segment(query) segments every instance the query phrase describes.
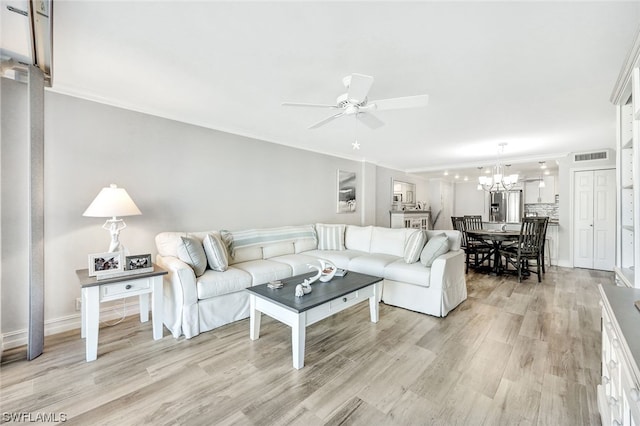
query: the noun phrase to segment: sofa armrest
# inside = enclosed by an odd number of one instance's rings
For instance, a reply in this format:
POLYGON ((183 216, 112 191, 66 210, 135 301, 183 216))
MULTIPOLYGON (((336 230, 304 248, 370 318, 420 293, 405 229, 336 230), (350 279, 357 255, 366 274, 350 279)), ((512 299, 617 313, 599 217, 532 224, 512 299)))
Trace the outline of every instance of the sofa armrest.
POLYGON ((465 274, 465 255, 463 250, 453 250, 442 255, 436 259, 432 265, 430 281, 430 287, 438 289, 441 295, 440 306, 440 316, 444 317, 450 311, 467 298, 467 292, 465 274))
POLYGON ((177 338, 183 333, 187 339, 199 334, 198 303, 195 273, 191 267, 176 257, 156 255, 156 262, 159 266, 167 270, 168 274, 164 281, 164 314, 163 321, 174 337, 177 338))

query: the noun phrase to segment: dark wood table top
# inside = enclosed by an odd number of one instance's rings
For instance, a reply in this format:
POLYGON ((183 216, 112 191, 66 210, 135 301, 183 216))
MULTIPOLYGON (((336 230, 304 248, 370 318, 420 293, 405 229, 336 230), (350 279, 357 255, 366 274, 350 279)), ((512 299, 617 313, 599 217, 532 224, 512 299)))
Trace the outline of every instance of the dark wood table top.
POLYGON ((505 231, 497 230, 482 229, 480 230, 467 230, 467 234, 471 235, 477 238, 495 240, 499 241, 510 240, 518 239, 520 235, 520 230, 509 230, 505 231))
POLYGON ((293 312, 300 313, 360 289, 381 281, 383 278, 350 271, 343 277, 335 277, 330 281, 325 283, 318 280, 311 285, 313 291, 301 297, 295 297, 295 289, 296 285, 301 284, 305 278, 313 277, 318 272, 313 272, 292 277, 280 280, 284 285, 281 289, 271 289, 265 284, 255 286, 247 288, 246 290, 258 297, 269 300, 293 312))

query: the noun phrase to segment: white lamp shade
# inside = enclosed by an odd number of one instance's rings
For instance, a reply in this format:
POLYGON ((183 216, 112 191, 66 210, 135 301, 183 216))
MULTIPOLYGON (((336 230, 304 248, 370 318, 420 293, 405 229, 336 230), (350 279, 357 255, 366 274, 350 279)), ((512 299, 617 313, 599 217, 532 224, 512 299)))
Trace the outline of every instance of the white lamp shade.
POLYGON ((92 217, 106 217, 129 216, 142 214, 129 195, 124 188, 118 188, 115 184, 111 184, 109 188, 103 188, 83 214, 83 216, 92 217))

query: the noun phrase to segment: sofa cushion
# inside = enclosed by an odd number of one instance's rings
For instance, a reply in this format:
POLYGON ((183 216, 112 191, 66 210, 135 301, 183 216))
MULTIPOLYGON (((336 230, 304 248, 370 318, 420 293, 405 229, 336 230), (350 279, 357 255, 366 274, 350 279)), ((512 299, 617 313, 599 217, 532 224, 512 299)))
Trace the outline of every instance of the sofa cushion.
POLYGON ((318 250, 345 250, 345 244, 344 240, 345 230, 345 225, 327 224, 316 224, 316 229, 318 240, 318 250))
POLYGON ((404 228, 397 229, 378 227, 374 227, 372 231, 372 238, 369 253, 378 253, 389 254, 401 257, 404 255, 404 250, 406 238, 406 229, 404 228))
POLYGON ((408 264, 402 258, 386 266, 384 273, 384 278, 388 280, 399 282, 412 284, 425 287, 430 287, 430 282, 431 268, 426 268, 419 262, 408 264))
POLYGON ((257 260, 263 259, 262 247, 256 246, 252 246, 250 247, 244 247, 235 249, 233 254, 230 258, 230 264, 235 264, 244 262, 248 261, 257 260))
POLYGON ((234 264, 234 267, 242 270, 250 274, 252 278, 252 285, 257 285, 266 283, 270 281, 283 279, 292 276, 292 268, 287 264, 270 260, 263 260, 261 259, 234 264))
POLYGON ((305 251, 314 250, 318 248, 318 244, 317 239, 301 239, 294 241, 294 252, 296 253, 300 253, 305 251))
POLYGON ((370 252, 371 241, 373 226, 363 226, 347 225, 345 231, 345 247, 348 249, 361 251, 366 252, 370 252))
POLYGON ((348 270, 361 273, 382 277, 384 276, 385 267, 398 259, 398 257, 390 254, 374 253, 363 255, 351 259, 348 266, 348 270))
POLYGON ((420 261, 423 265, 427 267, 431 267, 436 258, 443 254, 447 253, 449 250, 449 245, 448 238, 445 233, 441 233, 430 238, 427 242, 420 256, 420 261))
POLYGON ((232 267, 223 272, 215 271, 210 269, 205 272, 202 276, 198 278, 196 284, 197 294, 198 300, 206 299, 234 292, 240 291, 251 286, 252 280, 251 275, 244 271, 232 267))
POLYGON ((414 263, 418 261, 421 253, 425 245, 427 240, 425 231, 420 230, 410 235, 404 250, 404 261, 407 263, 414 263))
POLYGON ((280 242, 278 243, 268 244, 262 247, 263 259, 267 259, 278 256, 295 253, 294 242, 280 242))
POLYGON ((349 269, 349 263, 351 259, 368 254, 369 253, 353 250, 312 250, 304 253, 304 254, 318 258, 327 260, 334 264, 336 267, 344 269, 349 269))
POLYGON ((181 236, 181 242, 177 248, 178 258, 193 269, 197 278, 204 273, 207 266, 207 260, 202 242, 198 238, 187 236, 181 236))
POLYGON ((428 230, 424 232, 426 232, 427 236, 427 241, 434 236, 444 233, 448 237, 449 241, 449 250, 455 251, 461 249, 461 245, 462 235, 460 231, 454 230, 428 230))
POLYGON ((208 234, 203 240, 203 246, 209 266, 212 270, 222 272, 226 271, 229 265, 227 253, 227 250, 219 235, 213 234, 208 234))
POLYGON ((316 270, 310 269, 308 265, 315 265, 320 267, 317 257, 310 256, 305 254, 288 254, 284 255, 270 258, 271 261, 280 262, 286 264, 290 266, 292 270, 292 275, 297 275, 312 272, 316 270))

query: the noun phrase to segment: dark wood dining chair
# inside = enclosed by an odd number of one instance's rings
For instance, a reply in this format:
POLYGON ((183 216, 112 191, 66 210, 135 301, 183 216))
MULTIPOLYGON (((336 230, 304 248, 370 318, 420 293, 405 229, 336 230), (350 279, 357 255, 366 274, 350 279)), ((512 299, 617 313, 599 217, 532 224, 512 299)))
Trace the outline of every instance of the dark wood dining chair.
MULTIPOLYGON (((492 246, 487 244, 483 241, 471 238, 467 232, 466 216, 458 217, 451 216, 453 228, 456 230, 460 231, 462 235, 462 242, 461 247, 464 249, 466 257, 465 264, 466 264, 465 273, 468 273, 469 265, 472 259, 472 266, 474 269, 478 268, 488 261, 490 266, 492 251, 492 246)), ((482 229, 480 228, 474 228, 472 229, 482 229)))
POLYGON ((508 266, 512 265, 517 273, 519 283, 524 275, 537 274, 538 278, 538 282, 541 282, 542 275, 541 270, 541 260, 542 258, 540 253, 542 249, 546 218, 542 217, 527 217, 522 219, 520 234, 517 244, 506 247, 500 249, 499 255, 505 259, 505 270, 508 270, 508 266), (535 261, 535 265, 530 264, 535 261), (535 271, 532 267, 535 266, 535 271))

